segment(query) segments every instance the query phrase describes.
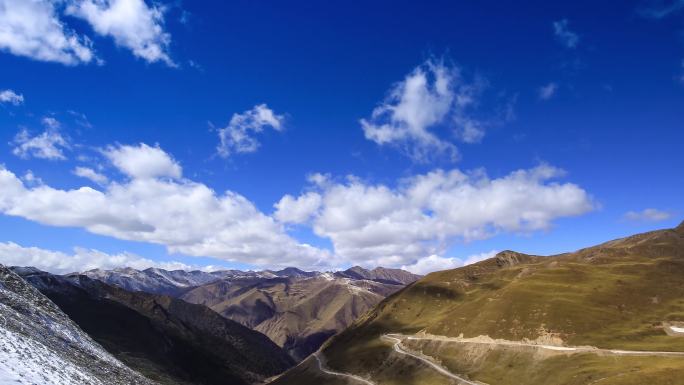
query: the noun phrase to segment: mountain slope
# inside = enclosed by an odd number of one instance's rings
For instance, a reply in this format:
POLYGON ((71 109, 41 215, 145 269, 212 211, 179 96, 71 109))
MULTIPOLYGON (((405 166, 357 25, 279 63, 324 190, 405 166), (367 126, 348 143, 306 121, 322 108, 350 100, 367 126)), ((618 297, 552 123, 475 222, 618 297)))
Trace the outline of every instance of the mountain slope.
POLYGON ((171 297, 139 292, 131 292, 110 286, 82 275, 56 276, 42 272, 23 272, 25 278, 52 300, 98 342, 120 359, 149 377, 162 383, 175 384, 246 384, 258 382, 283 371, 291 365, 291 359, 265 336, 217 314, 204 306, 191 304, 171 297))
POLYGON ((336 276, 344 277, 353 279, 372 280, 377 282, 381 282, 393 284, 407 285, 421 278, 421 276, 399 269, 391 269, 380 267, 375 268, 371 270, 365 269, 359 266, 355 266, 349 269, 335 273, 336 276))
POLYGON ((14 273, 0 264, 0 384, 53 384, 60 385, 151 384, 153 383, 127 367, 102 348, 69 319, 57 306, 14 273))
POLYGON ((222 280, 193 289, 181 296, 184 301, 206 305, 225 317, 264 333, 280 346, 284 347, 294 358, 301 359, 316 350, 328 337, 345 328, 388 295, 402 288, 402 285, 336 277, 329 273, 320 273, 309 277, 250 278, 222 280))
MULTIPOLYGON (((327 343, 323 352, 332 370, 364 376, 379 384, 435 384, 464 383, 444 374, 442 370, 474 383, 501 384, 680 384, 684 382, 684 232, 684 223, 677 228, 641 234, 573 252, 550 257, 539 257, 504 251, 492 259, 458 269, 432 273, 385 300, 371 312, 327 343)), ((315 371, 315 363, 309 360, 274 383, 279 385, 312 383, 301 366, 315 371)))

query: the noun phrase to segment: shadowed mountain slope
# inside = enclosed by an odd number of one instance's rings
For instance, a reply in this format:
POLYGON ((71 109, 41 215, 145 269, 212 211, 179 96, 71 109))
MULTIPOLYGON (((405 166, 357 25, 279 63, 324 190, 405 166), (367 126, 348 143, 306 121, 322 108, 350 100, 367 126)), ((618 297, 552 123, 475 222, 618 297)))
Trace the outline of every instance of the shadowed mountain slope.
POLYGON ((127 290, 169 295, 181 298, 188 302, 206 305, 225 317, 265 334, 298 361, 317 349, 328 338, 346 327, 385 297, 421 277, 399 269, 376 268, 369 270, 356 266, 346 270, 333 273, 328 272, 306 271, 291 267, 280 270, 249 271, 227 270, 208 273, 199 271, 186 272, 181 270, 169 271, 151 268, 142 271, 130 268, 122 268, 111 270, 91 270, 82 274, 127 290))
POLYGON ((0 265, 0 384, 106 385, 153 384, 149 380, 125 366, 89 337, 52 302, 37 290, 9 269, 0 265))
POLYGON ((131 292, 105 284, 82 275, 56 276, 43 272, 22 270, 25 279, 51 299, 82 328, 110 352, 120 359, 147 376, 161 383, 176 384, 245 384, 256 383, 281 372, 291 366, 292 362, 285 352, 263 335, 225 318, 204 306, 192 304, 171 297, 138 292, 131 292))
POLYGON ((280 346, 284 347, 295 359, 302 359, 317 349, 327 338, 346 327, 388 295, 402 288, 404 285, 377 282, 370 280, 341 278, 329 273, 320 273, 310 277, 281 277, 268 279, 252 278, 222 280, 190 290, 181 297, 185 301, 206 305, 225 317, 264 333, 280 346))

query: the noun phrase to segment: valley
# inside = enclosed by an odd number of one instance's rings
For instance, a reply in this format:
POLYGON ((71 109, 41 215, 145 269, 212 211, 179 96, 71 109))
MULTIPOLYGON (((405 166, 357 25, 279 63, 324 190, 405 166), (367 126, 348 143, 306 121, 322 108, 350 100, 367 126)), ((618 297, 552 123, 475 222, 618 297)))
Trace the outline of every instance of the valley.
POLYGON ((335 272, 307 272, 292 267, 277 271, 244 271, 232 270, 211 272, 191 271, 168 271, 160 269, 148 269, 141 271, 133 269, 97 270, 84 272, 85 276, 131 291, 139 291, 154 294, 168 294, 187 302, 206 306, 223 316, 266 335, 279 346, 286 350, 294 360, 299 361, 318 349, 329 337, 342 330, 386 297, 421 277, 398 269, 377 268, 370 270, 356 266, 347 270, 335 272))

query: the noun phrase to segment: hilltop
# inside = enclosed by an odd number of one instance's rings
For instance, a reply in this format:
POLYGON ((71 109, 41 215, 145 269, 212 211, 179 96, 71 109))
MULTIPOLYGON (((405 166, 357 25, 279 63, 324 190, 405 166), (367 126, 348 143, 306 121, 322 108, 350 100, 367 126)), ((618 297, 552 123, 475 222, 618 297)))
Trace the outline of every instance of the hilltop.
MULTIPOLYGON (((377 384, 438 384, 459 382, 435 369, 434 365, 473 383, 502 384, 585 384, 599 381, 603 384, 680 384, 684 374, 684 224, 675 228, 634 235, 570 253, 544 257, 505 251, 492 258, 466 267, 429 274, 383 301, 374 309, 327 343, 322 351, 331 370, 363 376, 377 384), (646 353, 620 353, 621 350, 646 353)), ((311 359, 281 377, 275 384, 307 384, 322 374, 311 359)))

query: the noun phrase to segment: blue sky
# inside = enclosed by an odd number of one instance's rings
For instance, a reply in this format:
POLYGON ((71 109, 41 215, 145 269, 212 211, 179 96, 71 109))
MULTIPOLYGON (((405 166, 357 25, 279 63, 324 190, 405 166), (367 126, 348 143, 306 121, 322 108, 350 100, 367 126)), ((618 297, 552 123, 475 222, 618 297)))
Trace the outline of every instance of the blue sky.
POLYGON ((681 144, 684 140, 684 3, 680 1, 525 3, 431 1, 427 2, 272 2, 250 1, 154 2, 138 0, 93 0, 41 1, 0 0, 0 20, 7 33, 0 40, 0 93, 0 163, 6 176, 0 190, 0 263, 35 264, 52 271, 176 262, 187 265, 257 268, 295 264, 304 268, 338 268, 353 265, 407 267, 419 272, 454 267, 504 249, 541 254, 568 251, 637 232, 676 225, 684 218, 681 144), (413 194, 424 182, 432 186, 424 198, 413 194), (99 175, 99 182, 83 177, 86 168, 99 175), (84 185, 101 195, 75 193, 84 185), (41 29, 41 20, 57 21, 50 26, 41 29))

